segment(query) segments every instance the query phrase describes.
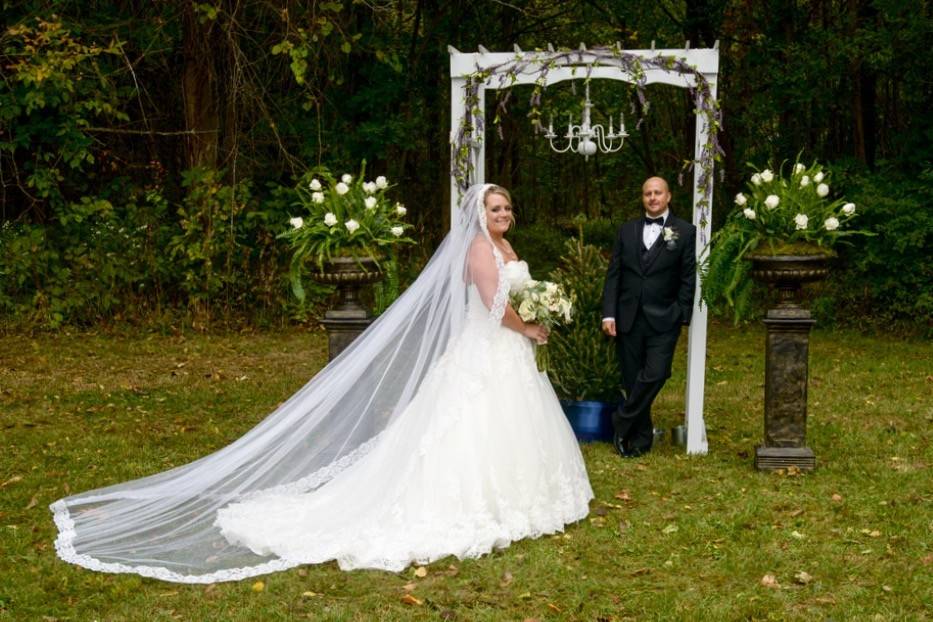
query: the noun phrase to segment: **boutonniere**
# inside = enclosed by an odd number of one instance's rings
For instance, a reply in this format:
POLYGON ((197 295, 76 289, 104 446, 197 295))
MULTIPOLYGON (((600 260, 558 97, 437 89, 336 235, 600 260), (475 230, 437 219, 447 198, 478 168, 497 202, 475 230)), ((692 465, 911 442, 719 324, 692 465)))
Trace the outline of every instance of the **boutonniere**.
POLYGON ((672 250, 676 247, 676 242, 679 238, 679 235, 677 231, 671 227, 664 227, 662 231, 664 240, 666 244, 668 250, 672 250))

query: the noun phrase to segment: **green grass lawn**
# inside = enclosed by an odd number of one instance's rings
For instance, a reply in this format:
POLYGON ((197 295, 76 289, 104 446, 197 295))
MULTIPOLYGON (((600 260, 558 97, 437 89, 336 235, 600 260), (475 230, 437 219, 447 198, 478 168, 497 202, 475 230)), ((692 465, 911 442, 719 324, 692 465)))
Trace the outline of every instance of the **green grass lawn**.
MULTIPOLYGON (((302 331, 189 336, 68 334, 0 337, 0 547, 0 620, 614 620, 933 620, 933 448, 933 344, 867 337, 853 333, 815 332, 811 344, 808 445, 817 453, 818 467, 814 474, 762 474, 752 468, 754 448, 762 436, 763 332, 711 326, 706 399, 710 454, 691 458, 666 442, 644 459, 623 462, 606 443, 583 446, 596 497, 589 517, 560 535, 522 542, 478 560, 447 559, 426 567, 426 576, 369 571, 340 572, 334 564, 301 568, 238 583, 191 586, 88 571, 57 560, 49 503, 65 495, 149 474, 195 459, 236 439, 319 370, 326 354, 323 333, 302 331), (772 575, 777 585, 762 585, 764 575, 772 575)), ((679 422, 684 390, 683 355, 656 406, 657 424, 667 428, 679 422)))

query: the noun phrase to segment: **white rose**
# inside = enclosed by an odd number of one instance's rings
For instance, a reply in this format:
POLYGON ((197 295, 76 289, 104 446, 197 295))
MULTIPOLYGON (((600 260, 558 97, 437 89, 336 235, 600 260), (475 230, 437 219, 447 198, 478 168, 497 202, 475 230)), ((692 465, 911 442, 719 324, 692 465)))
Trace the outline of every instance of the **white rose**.
POLYGON ((314 180, 313 178, 309 184, 310 191, 311 190, 315 192, 319 191, 322 189, 322 185, 318 179, 314 178, 314 180))
POLYGON ((801 178, 800 183, 800 187, 803 188, 807 187, 810 183, 810 177, 805 175, 801 178))
POLYGON ((855 204, 850 202, 845 204, 842 208, 843 213, 846 215, 851 215, 855 212, 856 208, 855 204))
POLYGON ((827 231, 833 231, 839 228, 839 221, 834 217, 828 217, 824 222, 824 226, 827 231))
POLYGON ((360 226, 358 222, 354 219, 350 219, 344 223, 349 233, 352 234, 357 230, 358 230, 360 226))
POLYGON ((338 195, 345 195, 349 191, 349 187, 343 182, 339 182, 341 183, 336 184, 335 189, 338 195))
POLYGON ((769 183, 773 180, 774 176, 770 169, 766 169, 761 172, 760 176, 763 182, 769 183))
POLYGON ((822 172, 818 172, 814 177, 814 181, 818 183, 822 182, 824 178, 824 173, 822 172))
POLYGON ((829 193, 829 189, 828 184, 820 183, 817 188, 817 192, 818 196, 822 197, 826 197, 829 193))
POLYGON ((303 219, 300 217, 294 217, 289 220, 289 221, 293 228, 297 229, 302 227, 303 225, 303 219))
POLYGON ((375 183, 371 182, 364 182, 362 185, 364 191, 368 194, 374 194, 376 191, 376 187, 375 183))
POLYGON ((767 196, 764 202, 766 206, 770 209, 775 209, 779 205, 780 201, 778 195, 771 195, 767 196))
POLYGON ((807 228, 808 223, 808 219, 807 215, 803 214, 797 214, 794 218, 795 225, 797 230, 803 230, 807 228))
POLYGON ((351 183, 353 178, 350 174, 343 174, 341 178, 341 181, 345 184, 349 184, 351 183))
POLYGON ((385 176, 378 176, 375 181, 376 186, 380 189, 384 189, 388 187, 388 182, 385 176))
POLYGON ((366 209, 371 210, 375 208, 377 203, 377 199, 371 196, 366 198, 364 202, 366 209))
POLYGON ((794 169, 794 174, 798 174, 802 173, 805 169, 806 167, 801 163, 796 163, 794 169))
POLYGON ((754 220, 756 219, 756 215, 755 211, 749 208, 745 208, 743 211, 743 215, 748 219, 750 220, 754 220))
POLYGON ((327 212, 324 217, 324 224, 330 227, 335 226, 338 222, 336 215, 330 212, 327 212))
POLYGON ((404 205, 400 203, 396 203, 396 208, 395 206, 396 214, 399 216, 405 216, 407 212, 407 210, 404 205))
POLYGON ((747 199, 744 194, 740 192, 736 195, 735 200, 735 204, 739 206, 743 206, 747 204, 747 199))
POLYGON ((404 233, 404 228, 401 226, 393 226, 390 230, 390 231, 394 236, 399 237, 404 233))
POLYGON ((760 174, 756 173, 752 175, 751 180, 752 183, 757 186, 760 186, 762 182, 762 178, 760 174))
POLYGON ((324 203, 325 197, 323 192, 314 192, 311 197, 313 202, 319 204, 320 204, 324 203))

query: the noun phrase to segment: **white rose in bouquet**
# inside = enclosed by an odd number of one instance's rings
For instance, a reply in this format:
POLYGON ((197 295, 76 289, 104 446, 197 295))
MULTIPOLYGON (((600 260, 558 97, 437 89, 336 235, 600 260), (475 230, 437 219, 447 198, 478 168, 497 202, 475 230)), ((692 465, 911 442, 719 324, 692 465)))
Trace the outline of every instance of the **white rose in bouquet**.
POLYGON ((319 180, 315 178, 314 177, 309 184, 309 189, 312 191, 317 192, 321 190, 322 186, 319 180))
POLYGON ((797 214, 794 218, 795 225, 797 230, 806 230, 808 223, 808 216, 804 214, 797 214))
POLYGON ((303 225, 303 219, 300 217, 294 217, 289 220, 289 221, 293 228, 297 229, 302 227, 303 225))
POLYGON ((317 204, 321 204, 325 202, 325 197, 323 192, 313 192, 311 197, 313 202, 317 204))
POLYGON ((846 215, 851 215, 855 213, 856 208, 855 204, 850 202, 845 204, 842 208, 842 212, 846 215))
POLYGON ((806 175, 801 178, 800 183, 800 188, 804 188, 810 185, 810 180, 809 176, 806 176, 806 175))
POLYGON ((358 230, 360 226, 358 222, 353 219, 351 219, 344 223, 346 228, 351 235, 358 230))
POLYGON ((344 195, 350 190, 346 183, 342 182, 336 183, 335 190, 338 195, 344 195))
POLYGON ((751 181, 754 185, 759 186, 760 186, 762 182, 762 178, 760 174, 756 173, 751 176, 751 181))
POLYGON ((818 183, 822 182, 824 178, 824 173, 821 171, 814 175, 814 181, 818 183))
POLYGON ((324 221, 325 225, 331 227, 335 226, 338 222, 336 215, 330 212, 327 212, 324 217, 324 221))
POLYGON ((824 183, 820 183, 817 188, 817 192, 818 196, 822 198, 827 196, 829 193, 829 186, 824 183))
POLYGON ((378 176, 375 181, 376 187, 379 189, 386 189, 388 186, 388 182, 385 176, 378 176))
POLYGON ((393 226, 390 230, 392 234, 396 237, 400 237, 404 232, 404 228, 401 226, 393 226))
POLYGON ((751 220, 755 220, 756 216, 756 212, 750 208, 746 208, 743 210, 743 214, 747 219, 751 220))
POLYGON ((362 187, 367 194, 374 194, 376 191, 376 184, 373 182, 365 182, 362 187))
POLYGON ((375 208, 377 203, 377 199, 371 196, 364 199, 364 204, 367 210, 371 210, 375 208))
POLYGON ((400 203, 396 203, 395 210, 397 215, 401 217, 406 215, 407 211, 406 207, 402 204, 400 203))
POLYGON ((838 229, 840 223, 838 219, 834 217, 828 217, 824 222, 824 226, 826 230, 831 231, 838 229))
POLYGON ((747 204, 747 200, 746 196, 742 193, 741 192, 736 195, 735 200, 735 204, 741 207, 741 206, 745 206, 747 204))
POLYGON ((780 201, 779 196, 771 194, 767 196, 764 202, 766 206, 770 209, 775 209, 779 205, 780 201))
POLYGON ((350 174, 343 174, 341 177, 341 182, 345 184, 349 184, 351 183, 353 178, 350 174))
POLYGON ((794 174, 799 174, 803 172, 806 168, 802 163, 796 163, 794 169, 794 174))
POLYGON ((764 169, 760 174, 761 180, 766 183, 770 183, 774 178, 773 172, 769 169, 764 169))

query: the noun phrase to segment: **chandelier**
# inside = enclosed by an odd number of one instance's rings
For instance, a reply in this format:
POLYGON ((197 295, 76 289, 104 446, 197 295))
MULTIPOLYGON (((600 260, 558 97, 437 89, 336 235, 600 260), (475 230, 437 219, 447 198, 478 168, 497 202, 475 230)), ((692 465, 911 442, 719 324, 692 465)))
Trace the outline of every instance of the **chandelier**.
POLYGON ((558 137, 553 128, 553 114, 544 136, 548 139, 551 147, 556 153, 564 153, 571 149, 587 159, 598 151, 605 153, 613 153, 620 150, 628 134, 625 130, 624 115, 620 113, 620 126, 618 131, 614 131, 612 118, 610 114, 608 131, 600 124, 592 125, 591 120, 591 110, 593 106, 590 101, 589 90, 588 82, 585 88, 585 97, 582 123, 578 125, 573 124, 571 114, 568 121, 567 132, 562 138, 567 141, 562 148, 556 145, 554 141, 558 137))

